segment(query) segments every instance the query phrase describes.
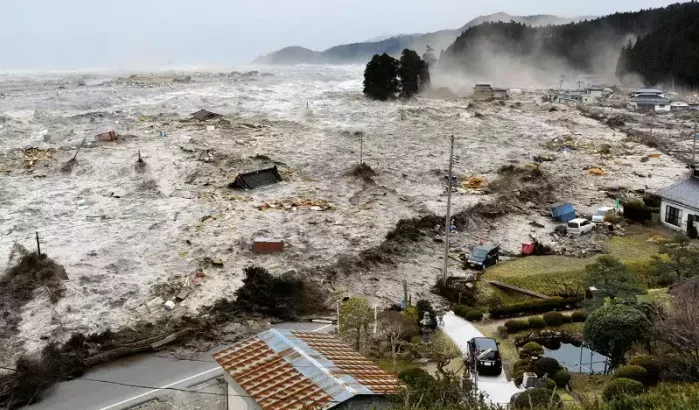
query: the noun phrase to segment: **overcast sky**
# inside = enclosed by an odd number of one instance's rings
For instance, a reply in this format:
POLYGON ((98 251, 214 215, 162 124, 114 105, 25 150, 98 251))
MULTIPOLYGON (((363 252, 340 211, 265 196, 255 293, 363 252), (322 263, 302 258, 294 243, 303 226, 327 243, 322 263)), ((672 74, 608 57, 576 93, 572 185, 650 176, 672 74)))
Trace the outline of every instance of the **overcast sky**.
POLYGON ((476 16, 503 11, 513 15, 552 14, 568 17, 584 15, 601 15, 644 8, 664 6, 674 2, 655 0, 528 0, 490 0, 486 2, 462 0, 139 0, 0 0, 0 69, 25 69, 122 68, 143 66, 186 65, 209 63, 225 65, 248 63, 257 56, 289 45, 299 45, 318 50, 341 44, 361 41, 384 34, 426 32, 460 27, 476 16))

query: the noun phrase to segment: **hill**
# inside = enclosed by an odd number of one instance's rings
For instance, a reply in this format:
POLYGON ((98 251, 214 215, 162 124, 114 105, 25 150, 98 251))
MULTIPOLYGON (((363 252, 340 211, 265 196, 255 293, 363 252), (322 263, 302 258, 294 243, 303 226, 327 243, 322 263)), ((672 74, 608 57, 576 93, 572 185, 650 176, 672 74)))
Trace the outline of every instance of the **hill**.
POLYGON ((447 47, 466 29, 488 22, 511 21, 534 26, 538 26, 564 24, 580 20, 581 18, 568 19, 551 15, 517 16, 512 16, 506 13, 496 13, 485 16, 480 16, 470 21, 461 28, 453 30, 443 30, 426 34, 390 35, 377 37, 364 42, 335 46, 324 51, 319 52, 300 47, 287 47, 275 52, 258 57, 253 63, 258 64, 343 64, 366 63, 375 54, 386 53, 397 56, 405 48, 410 48, 422 53, 428 44, 438 51, 447 47))
POLYGON ((622 47, 637 38, 641 37, 627 69, 623 63, 620 72, 645 69, 654 79, 667 74, 667 68, 661 65, 679 64, 680 59, 670 64, 671 56, 680 51, 689 57, 693 48, 690 34, 682 43, 687 50, 678 50, 670 39, 698 26, 696 18, 699 4, 694 2, 674 5, 663 8, 613 14, 605 17, 557 26, 532 27, 517 23, 487 23, 466 29, 445 52, 440 61, 444 68, 460 70, 475 78, 487 78, 492 82, 505 83, 530 76, 536 80, 547 79, 556 82, 560 74, 571 72, 614 75, 622 47), (666 34, 659 34, 659 30, 666 34))

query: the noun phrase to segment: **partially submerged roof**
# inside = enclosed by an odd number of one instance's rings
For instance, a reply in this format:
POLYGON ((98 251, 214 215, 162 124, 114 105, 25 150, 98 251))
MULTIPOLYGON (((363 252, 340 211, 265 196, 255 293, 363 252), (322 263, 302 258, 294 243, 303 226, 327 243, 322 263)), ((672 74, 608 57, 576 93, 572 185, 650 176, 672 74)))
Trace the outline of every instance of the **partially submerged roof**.
POLYGON ((192 114, 191 114, 194 118, 201 121, 205 121, 211 119, 219 117, 221 117, 221 115, 213 112, 202 109, 192 114))
POLYGON ((241 174, 238 174, 233 182, 229 184, 229 188, 248 189, 253 189, 264 186, 278 183, 283 180, 275 165, 274 167, 241 174))
POLYGON ((634 90, 635 95, 636 94, 642 93, 659 94, 663 94, 664 92, 665 91, 655 88, 641 88, 634 90))
POLYGON ((676 183, 665 189, 659 193, 662 198, 669 201, 695 209, 699 209, 699 178, 691 178, 686 180, 676 183))
POLYGON ((396 377, 386 372, 333 336, 321 333, 292 331, 288 329, 271 329, 214 354, 214 358, 245 392, 254 399, 263 410, 281 409, 298 410, 309 408, 323 410, 332 408, 356 396, 394 394, 397 390, 399 383, 396 377))

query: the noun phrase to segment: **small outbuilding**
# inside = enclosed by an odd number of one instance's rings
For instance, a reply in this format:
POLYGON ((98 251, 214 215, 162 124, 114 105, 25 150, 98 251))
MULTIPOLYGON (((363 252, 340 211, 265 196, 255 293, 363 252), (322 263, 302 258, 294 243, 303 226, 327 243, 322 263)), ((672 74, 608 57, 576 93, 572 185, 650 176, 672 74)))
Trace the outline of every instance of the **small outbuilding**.
POLYGON ((275 184, 283 180, 276 166, 274 167, 241 174, 238 174, 233 182, 229 184, 229 188, 236 189, 246 189, 246 190, 258 188, 264 186, 275 184))

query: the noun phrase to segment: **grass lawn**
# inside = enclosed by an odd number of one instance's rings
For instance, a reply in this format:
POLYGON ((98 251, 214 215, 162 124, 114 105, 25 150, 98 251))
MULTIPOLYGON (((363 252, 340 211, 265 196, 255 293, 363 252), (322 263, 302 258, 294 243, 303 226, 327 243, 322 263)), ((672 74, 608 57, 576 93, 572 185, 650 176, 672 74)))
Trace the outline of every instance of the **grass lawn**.
POLYGON ((602 401, 602 392, 607 383, 611 380, 612 375, 588 375, 571 373, 571 384, 574 391, 585 396, 586 401, 595 401, 596 398, 602 401))
POLYGON ((658 289, 649 289, 647 294, 637 296, 637 300, 640 302, 649 302, 647 303, 656 302, 667 307, 670 301, 670 297, 668 292, 668 288, 660 288, 658 289))
MULTIPOLYGON (((483 300, 494 295, 500 297, 504 303, 511 303, 521 300, 527 297, 496 289, 483 281, 495 280, 548 295, 555 295, 563 293, 582 292, 585 266, 595 262, 597 256, 585 258, 578 258, 554 255, 552 256, 532 256, 504 262, 488 269, 482 277, 479 287, 483 300)), ((622 237, 614 236, 607 243, 607 252, 621 260, 645 283, 649 283, 650 267, 650 257, 658 253, 658 245, 647 241, 650 237, 659 235, 657 229, 648 228, 641 226, 632 225, 627 230, 626 236, 622 237)))

